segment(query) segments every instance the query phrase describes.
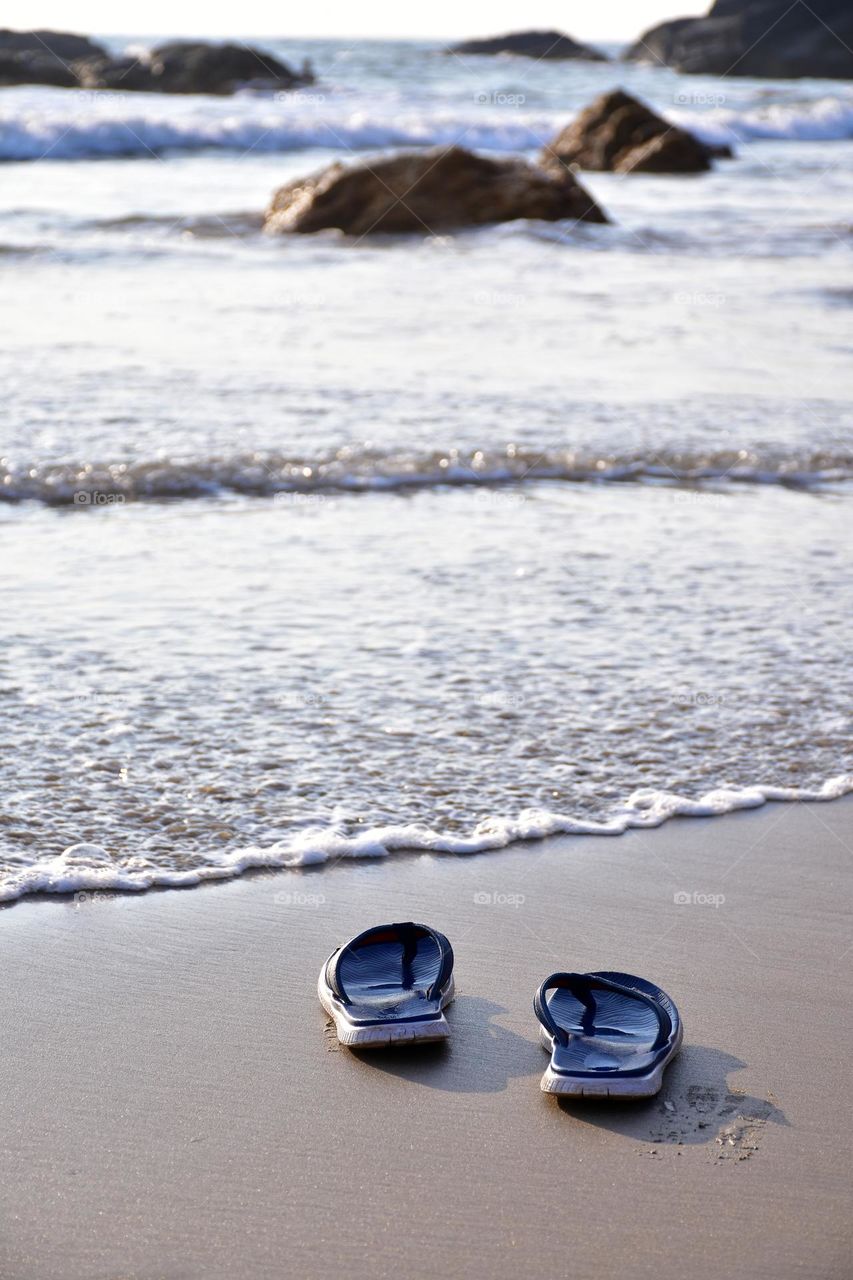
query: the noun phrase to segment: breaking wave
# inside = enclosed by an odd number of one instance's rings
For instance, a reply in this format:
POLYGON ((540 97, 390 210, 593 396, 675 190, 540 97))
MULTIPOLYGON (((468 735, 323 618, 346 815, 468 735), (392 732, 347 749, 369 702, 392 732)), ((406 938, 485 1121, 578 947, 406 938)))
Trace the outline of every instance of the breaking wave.
POLYGON ((830 778, 815 790, 766 786, 714 790, 695 800, 667 791, 646 790, 635 792, 615 815, 599 823, 543 810, 526 809, 515 818, 486 818, 466 837, 445 835, 420 825, 391 825, 368 829, 356 836, 347 836, 334 827, 310 827, 287 839, 265 847, 253 846, 210 855, 196 866, 176 869, 158 865, 143 857, 114 855, 100 845, 82 844, 71 846, 56 858, 38 860, 0 876, 0 903, 35 893, 87 895, 100 892, 121 891, 139 892, 156 887, 190 887, 211 881, 230 879, 252 870, 307 867, 347 858, 386 857, 396 852, 415 851, 463 855, 502 849, 513 843, 561 834, 617 836, 632 828, 655 828, 675 816, 710 817, 760 807, 770 801, 807 802, 829 801, 853 792, 853 773, 830 778))
MULTIPOLYGON (((126 156, 147 157, 214 150, 242 153, 283 153, 315 148, 360 151, 399 147, 460 143, 472 148, 504 152, 537 150, 571 119, 572 111, 548 107, 507 110, 500 105, 404 103, 392 95, 384 101, 362 95, 299 91, 270 98, 244 94, 227 100, 37 88, 0 90, 0 160, 67 160, 126 156)), ((818 141, 853 138, 853 97, 842 94, 796 103, 768 103, 740 110, 725 108, 709 93, 707 106, 700 94, 687 93, 666 108, 664 113, 715 143, 764 139, 818 141)))
POLYGON ((308 498, 325 494, 379 492, 444 487, 478 487, 517 486, 542 481, 581 483, 640 483, 733 488, 739 484, 778 485, 807 490, 842 484, 853 480, 853 452, 801 454, 781 452, 762 454, 744 449, 702 453, 672 451, 604 456, 593 453, 511 448, 493 452, 453 450, 428 454, 390 453, 346 447, 321 460, 259 452, 197 460, 167 460, 106 463, 16 463, 0 458, 0 500, 12 503, 32 501, 54 506, 73 506, 85 509, 133 501, 157 501, 240 495, 263 498, 285 495, 308 498))

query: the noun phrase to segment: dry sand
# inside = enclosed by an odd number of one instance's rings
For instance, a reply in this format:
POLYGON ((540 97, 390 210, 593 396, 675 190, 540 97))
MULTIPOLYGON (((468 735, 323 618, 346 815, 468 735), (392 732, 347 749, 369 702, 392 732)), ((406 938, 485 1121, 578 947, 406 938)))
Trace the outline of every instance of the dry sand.
POLYGON ((850 904, 853 878, 853 799, 826 805, 778 805, 717 820, 685 820, 615 839, 562 838, 465 859, 422 856, 249 878, 209 888, 97 899, 25 901, 1 912, 4 962, 0 1106, 0 1275, 5 1280, 246 1280, 287 1277, 515 1277, 533 1275, 673 1280, 731 1277, 848 1279, 853 1273, 850 1128, 853 1049, 850 904), (546 1060, 531 1009, 532 990, 550 970, 565 968, 618 968, 652 977, 673 995, 685 1017, 685 1046, 658 1099, 641 1104, 560 1103, 538 1091, 546 1060), (339 1047, 315 998, 316 972, 335 944, 373 922, 424 919, 448 933, 455 947, 459 997, 450 1010, 451 1045, 359 1057, 339 1047))

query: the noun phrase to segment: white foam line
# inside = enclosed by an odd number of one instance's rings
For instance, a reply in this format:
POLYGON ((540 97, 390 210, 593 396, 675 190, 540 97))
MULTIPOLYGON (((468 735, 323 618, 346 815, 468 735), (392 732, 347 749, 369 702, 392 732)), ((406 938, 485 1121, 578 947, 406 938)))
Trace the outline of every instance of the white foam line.
POLYGON ((80 493, 98 491, 120 495, 122 501, 140 501, 179 497, 193 499, 235 492, 243 496, 271 497, 278 494, 357 493, 440 487, 466 487, 532 483, 545 480, 585 483, 666 481, 687 483, 722 482, 728 489, 737 484, 778 485, 805 489, 849 481, 852 474, 849 458, 837 458, 837 465, 810 469, 807 459, 787 459, 774 466, 734 465, 727 458, 717 463, 698 459, 692 466, 674 461, 665 466, 648 459, 579 459, 540 461, 533 465, 494 465, 476 470, 464 463, 425 467, 417 464, 397 469, 346 472, 314 462, 315 476, 310 482, 298 475, 305 463, 293 464, 271 458, 267 464, 233 462, 133 464, 119 468, 61 464, 21 465, 0 469, 0 502, 40 501, 52 505, 81 504, 80 493))
MULTIPOLYGON (((66 89, 19 87, 0 90, 0 160, 75 159, 128 155, 150 158, 151 152, 217 150, 285 153, 311 148, 374 150, 395 146, 441 145, 455 142, 464 135, 468 146, 498 151, 538 150, 542 142, 571 120, 574 111, 489 109, 480 105, 412 103, 322 92, 268 97, 242 94, 228 100, 103 92, 99 94, 66 89)), ((699 90, 692 98, 699 109, 669 110, 666 115, 712 142, 758 139, 817 141, 853 138, 853 97, 843 92, 812 101, 768 104, 740 110, 705 103, 699 90)))
POLYGON ((672 111, 667 113, 672 120, 689 129, 709 143, 734 143, 752 140, 798 141, 839 141, 853 138, 853 96, 829 96, 809 103, 774 103, 742 111, 720 107, 704 111, 672 111))
POLYGON ((73 845, 60 855, 13 874, 0 884, 0 903, 35 893, 65 894, 104 891, 142 891, 157 887, 188 887, 215 880, 231 879, 253 869, 300 868, 346 858, 386 857, 398 851, 423 851, 464 855, 505 848, 510 844, 560 834, 617 836, 632 828, 655 828, 675 816, 710 817, 759 807, 768 802, 827 802, 853 792, 853 774, 842 774, 829 779, 817 790, 758 785, 745 788, 712 790, 696 800, 665 791, 643 790, 635 792, 620 811, 607 821, 597 822, 542 810, 526 809, 515 818, 486 818, 467 838, 445 835, 417 825, 391 825, 374 828, 356 836, 346 836, 333 827, 309 829, 268 847, 252 846, 212 856, 207 864, 190 870, 176 870, 158 866, 141 857, 115 857, 103 847, 89 844, 73 845))

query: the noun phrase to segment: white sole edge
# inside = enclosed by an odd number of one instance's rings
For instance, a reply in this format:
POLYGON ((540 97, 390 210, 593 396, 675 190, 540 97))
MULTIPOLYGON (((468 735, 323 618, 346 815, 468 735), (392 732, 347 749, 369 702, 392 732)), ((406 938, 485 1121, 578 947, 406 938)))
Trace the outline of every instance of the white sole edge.
MULTIPOLYGON (((317 991, 320 1002, 327 1015, 333 1020, 339 1043, 351 1048, 378 1048, 396 1045, 406 1045, 443 1042, 449 1038, 450 1028, 444 1016, 425 1022, 408 1022, 394 1021, 366 1026, 360 1026, 350 1021, 343 1006, 325 981, 325 964, 319 975, 317 991)), ((455 995, 455 984, 452 974, 449 986, 441 1001, 442 1010, 450 1004, 455 995)))
MULTIPOLYGON (((680 1024, 674 1049, 669 1057, 646 1076, 614 1078, 597 1080, 567 1076, 554 1071, 549 1064, 542 1078, 540 1087, 543 1092, 558 1096, 591 1098, 638 1099, 649 1098, 658 1094, 662 1088, 664 1071, 678 1053, 683 1039, 683 1028, 680 1024)), ((553 1038, 543 1025, 540 1030, 540 1040, 543 1046, 550 1054, 553 1050, 553 1038)))

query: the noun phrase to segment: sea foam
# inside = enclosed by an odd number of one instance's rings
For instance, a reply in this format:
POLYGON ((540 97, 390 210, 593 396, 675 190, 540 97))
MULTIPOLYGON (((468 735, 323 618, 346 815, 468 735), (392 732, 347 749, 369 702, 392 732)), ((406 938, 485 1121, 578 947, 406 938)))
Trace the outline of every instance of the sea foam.
POLYGON ((0 878, 0 903, 36 893, 91 895, 116 892, 138 892, 157 887, 182 888, 235 877, 257 869, 298 869, 344 859, 379 858, 403 851, 463 855, 490 852, 516 843, 558 835, 618 836, 632 828, 655 828, 674 817, 712 817, 759 807, 768 802, 827 802, 853 792, 853 773, 830 778, 817 790, 760 785, 735 789, 717 788, 696 799, 661 790, 638 790, 606 820, 597 822, 545 810, 527 809, 512 818, 486 818, 467 836, 448 835, 417 824, 378 826, 351 837, 333 826, 308 828, 287 839, 209 855, 200 865, 185 870, 159 866, 140 856, 125 857, 94 844, 75 844, 55 858, 39 859, 0 878))
MULTIPOLYGON (((363 95, 298 92, 271 97, 243 94, 227 100, 24 87, 0 90, 0 160, 67 160, 126 156, 145 157, 212 150, 241 153, 282 153, 318 148, 341 152, 458 143, 471 148, 505 152, 538 150, 574 113, 567 111, 476 106, 473 102, 407 104, 392 97, 385 101, 363 95)), ((831 94, 816 100, 788 103, 770 103, 739 109, 713 105, 707 108, 674 106, 663 113, 710 141, 735 143, 758 139, 819 141, 853 139, 853 95, 831 94)))
POLYGON ((446 487, 486 487, 528 485, 543 481, 579 483, 636 483, 724 487, 730 492, 737 485, 768 485, 807 490, 846 484, 853 478, 853 455, 848 451, 763 454, 748 450, 696 452, 659 450, 654 453, 615 454, 530 448, 509 455, 503 451, 449 451, 446 455, 399 452, 381 456, 353 448, 324 458, 288 457, 268 452, 184 461, 166 459, 111 463, 40 463, 0 459, 0 501, 11 503, 33 501, 53 506, 106 507, 127 502, 209 498, 235 494, 260 498, 292 495, 296 501, 313 495, 370 493, 446 487))

